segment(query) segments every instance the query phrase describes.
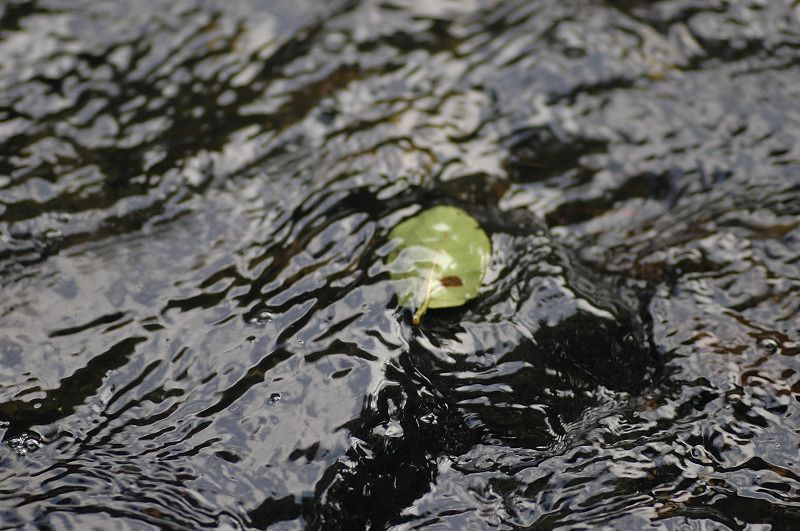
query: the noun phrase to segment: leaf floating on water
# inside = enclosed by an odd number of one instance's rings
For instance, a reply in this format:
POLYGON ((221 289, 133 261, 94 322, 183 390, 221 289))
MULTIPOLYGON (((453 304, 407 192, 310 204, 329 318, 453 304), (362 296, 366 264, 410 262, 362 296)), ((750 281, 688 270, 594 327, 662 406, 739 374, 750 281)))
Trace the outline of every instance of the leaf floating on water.
POLYGON ((398 290, 401 304, 415 309, 413 323, 417 326, 427 309, 455 307, 462 305, 477 295, 491 255, 491 242, 476 220, 463 210, 452 206, 436 206, 398 224, 390 233, 390 239, 399 239, 399 247, 389 256, 390 274, 393 279, 400 281, 398 290))

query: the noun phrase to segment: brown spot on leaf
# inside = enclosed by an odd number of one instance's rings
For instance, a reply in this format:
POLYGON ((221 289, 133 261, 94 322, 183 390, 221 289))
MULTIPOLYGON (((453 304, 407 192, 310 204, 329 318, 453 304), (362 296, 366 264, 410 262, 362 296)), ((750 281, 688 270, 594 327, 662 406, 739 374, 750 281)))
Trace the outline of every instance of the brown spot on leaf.
POLYGON ((443 286, 448 287, 460 287, 464 285, 460 277, 456 276, 449 276, 439 279, 443 286))

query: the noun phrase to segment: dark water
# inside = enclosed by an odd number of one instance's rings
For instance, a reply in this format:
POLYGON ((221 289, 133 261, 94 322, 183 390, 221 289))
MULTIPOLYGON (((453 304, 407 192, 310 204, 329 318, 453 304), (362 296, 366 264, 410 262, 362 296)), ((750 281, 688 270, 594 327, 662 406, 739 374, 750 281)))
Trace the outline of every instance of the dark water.
POLYGON ((800 508, 800 3, 791 0, 539 1, 229 1, 5 0, 0 6, 0 517, 3 527, 88 528, 515 528, 797 529, 800 508), (495 254, 482 294, 463 309, 430 313, 417 329, 396 302, 384 265, 390 228, 421 208, 446 203, 469 209, 491 236, 495 254))

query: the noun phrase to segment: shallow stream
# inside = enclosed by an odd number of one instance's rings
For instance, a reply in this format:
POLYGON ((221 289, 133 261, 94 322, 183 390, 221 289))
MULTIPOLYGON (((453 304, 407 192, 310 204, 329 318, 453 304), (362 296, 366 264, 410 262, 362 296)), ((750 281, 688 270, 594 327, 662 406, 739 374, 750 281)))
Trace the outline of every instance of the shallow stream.
POLYGON ((0 480, 1 527, 30 525, 56 529, 522 528, 715 529, 796 529, 800 518, 800 6, 798 0, 435 0, 336 1, 298 0, 6 0, 0 4, 0 480), (430 312, 417 328, 398 302, 387 274, 388 232, 403 219, 434 204, 454 204, 472 213, 491 238, 494 253, 480 296, 462 308, 430 312))

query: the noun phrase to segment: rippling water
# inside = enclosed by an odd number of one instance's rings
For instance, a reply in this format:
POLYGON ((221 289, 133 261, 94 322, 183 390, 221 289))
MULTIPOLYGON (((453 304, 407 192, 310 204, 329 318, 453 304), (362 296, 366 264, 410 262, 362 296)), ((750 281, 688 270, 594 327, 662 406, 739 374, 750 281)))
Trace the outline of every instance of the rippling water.
POLYGON ((3 526, 154 528, 485 528, 489 527, 739 529, 760 524, 791 530, 800 518, 800 6, 791 0, 536 1, 225 1, 6 0, 0 7, 0 486, 3 526), (434 204, 455 204, 473 213, 491 237, 495 254, 482 293, 463 309, 431 312, 417 328, 397 302, 385 266, 388 231, 406 217, 434 204))

